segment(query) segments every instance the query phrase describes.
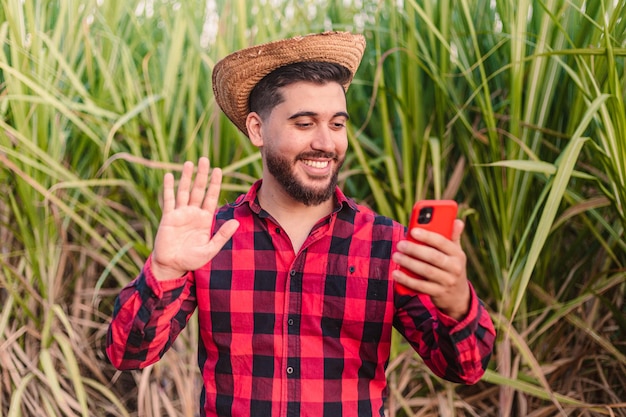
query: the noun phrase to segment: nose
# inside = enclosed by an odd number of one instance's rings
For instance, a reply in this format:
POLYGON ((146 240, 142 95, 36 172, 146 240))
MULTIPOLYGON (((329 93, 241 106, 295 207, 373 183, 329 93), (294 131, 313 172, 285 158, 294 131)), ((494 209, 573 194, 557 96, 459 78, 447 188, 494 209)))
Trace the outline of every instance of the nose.
POLYGON ((335 140, 334 136, 338 133, 332 131, 329 127, 325 126, 320 126, 315 133, 314 139, 311 144, 312 149, 325 152, 334 152, 335 148, 335 140))

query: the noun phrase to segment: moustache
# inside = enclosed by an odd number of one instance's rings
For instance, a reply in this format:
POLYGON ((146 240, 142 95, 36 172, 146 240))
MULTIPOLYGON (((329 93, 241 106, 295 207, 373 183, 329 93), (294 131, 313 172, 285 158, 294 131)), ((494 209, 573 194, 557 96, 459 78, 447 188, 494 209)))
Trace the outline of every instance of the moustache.
POLYGON ((296 160, 311 159, 327 159, 338 160, 338 156, 336 153, 328 152, 306 152, 299 154, 296 158, 296 160))

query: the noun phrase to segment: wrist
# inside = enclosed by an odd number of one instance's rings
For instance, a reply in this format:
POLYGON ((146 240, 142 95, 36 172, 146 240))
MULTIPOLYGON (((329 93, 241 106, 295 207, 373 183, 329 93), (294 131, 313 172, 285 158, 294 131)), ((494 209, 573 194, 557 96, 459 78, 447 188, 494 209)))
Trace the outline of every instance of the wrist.
POLYGON ((157 281, 164 281, 168 280, 177 279, 185 275, 188 271, 180 270, 161 265, 153 257, 150 267, 152 274, 157 281))
POLYGON ((441 312, 450 317, 458 321, 462 321, 466 317, 470 311, 472 306, 472 292, 469 286, 469 281, 466 290, 460 297, 456 298, 456 302, 450 306, 446 308, 438 307, 441 312))

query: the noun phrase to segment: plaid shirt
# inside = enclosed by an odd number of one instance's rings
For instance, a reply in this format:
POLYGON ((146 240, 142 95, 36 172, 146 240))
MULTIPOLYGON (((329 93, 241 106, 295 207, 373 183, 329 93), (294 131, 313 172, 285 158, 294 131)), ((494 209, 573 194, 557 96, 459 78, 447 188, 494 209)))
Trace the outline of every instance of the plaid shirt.
POLYGON ((395 244, 405 236, 405 227, 356 204, 337 189, 335 211, 316 224, 299 252, 295 254, 287 234, 258 204, 256 197, 260 181, 234 203, 222 207, 217 214, 216 227, 232 217, 240 221, 240 226, 235 235, 209 264, 178 279, 159 282, 152 276, 149 258, 141 274, 120 293, 116 302, 107 342, 107 352, 113 364, 120 369, 142 368, 156 362, 171 345, 197 306, 200 333, 198 359, 204 382, 200 408, 202 416, 383 416, 386 387, 385 369, 389 359, 392 330, 394 326, 409 342, 435 374, 452 381, 474 384, 483 374, 492 351, 495 332, 488 314, 472 288, 472 303, 467 317, 459 322, 438 311, 427 296, 401 296, 394 293, 391 272, 396 266, 390 260, 395 244))

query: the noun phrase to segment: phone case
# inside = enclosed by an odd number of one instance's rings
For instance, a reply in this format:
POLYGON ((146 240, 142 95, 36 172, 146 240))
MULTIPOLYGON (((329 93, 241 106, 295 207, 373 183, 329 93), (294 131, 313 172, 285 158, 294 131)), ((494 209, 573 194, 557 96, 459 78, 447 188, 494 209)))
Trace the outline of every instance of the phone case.
MULTIPOLYGON (((451 240, 454 222, 457 216, 458 206, 454 200, 422 200, 415 203, 412 212, 410 221, 408 226, 408 230, 417 227, 436 232, 451 240)), ((414 294, 414 291, 396 282, 396 291, 402 294, 414 294)), ((400 269, 417 279, 422 278, 402 268, 400 269)), ((416 241, 407 233, 407 239, 419 243, 421 243, 416 241)))

